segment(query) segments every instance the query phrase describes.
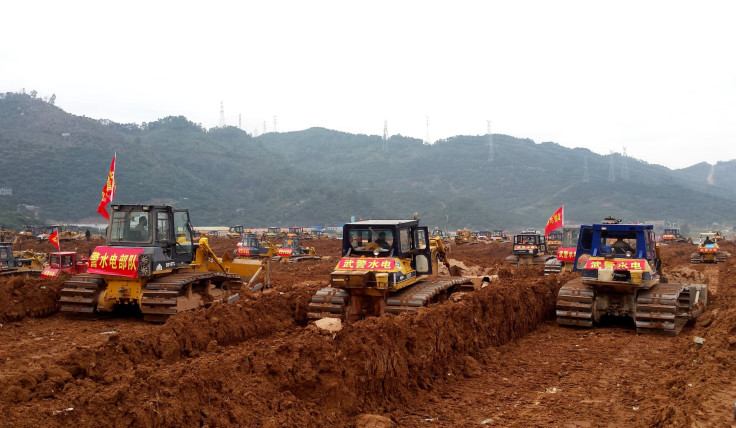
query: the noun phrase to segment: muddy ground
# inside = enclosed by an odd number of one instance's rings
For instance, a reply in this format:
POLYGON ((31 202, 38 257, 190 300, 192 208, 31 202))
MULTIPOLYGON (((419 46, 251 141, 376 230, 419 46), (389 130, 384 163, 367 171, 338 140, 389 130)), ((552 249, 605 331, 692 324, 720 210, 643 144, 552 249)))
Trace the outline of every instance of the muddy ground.
MULTIPOLYGON (((328 426, 564 426, 569 427, 620 426, 728 426, 733 423, 736 398, 736 287, 733 259, 719 265, 691 265, 688 258, 694 247, 685 243, 662 247, 666 273, 684 282, 709 282, 711 303, 705 314, 675 337, 636 334, 632 324, 617 320, 595 329, 561 328, 554 323, 554 307, 558 288, 574 275, 543 277, 541 267, 508 267, 503 263, 511 244, 452 245, 451 262, 473 275, 496 274, 499 280, 478 292, 460 294, 412 314, 386 315, 348 325, 338 333, 328 334, 306 323, 306 307, 313 292, 326 285, 339 256, 339 240, 304 241, 328 260, 271 265, 273 288, 226 305, 179 314, 162 325, 148 324, 134 314, 90 321, 70 319, 57 312, 58 292, 65 278, 44 281, 30 278, 0 279, 0 406, 3 426, 328 426)), ((218 254, 235 248, 235 239, 215 238, 210 243, 218 254)), ((87 251, 99 242, 62 243, 62 250, 87 251)), ((23 246, 50 251, 28 240, 23 246)), ((736 255, 736 247, 728 242, 722 246, 736 255)))

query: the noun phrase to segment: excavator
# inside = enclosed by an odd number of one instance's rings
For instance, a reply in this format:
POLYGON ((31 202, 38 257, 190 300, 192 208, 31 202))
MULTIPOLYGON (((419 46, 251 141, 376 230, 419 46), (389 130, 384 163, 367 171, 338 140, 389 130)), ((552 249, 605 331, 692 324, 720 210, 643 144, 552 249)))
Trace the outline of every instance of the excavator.
POLYGON ((188 209, 175 209, 167 205, 112 204, 112 214, 107 228, 106 245, 96 247, 89 258, 87 272, 74 275, 67 281, 61 291, 60 303, 62 312, 79 316, 109 313, 119 308, 132 308, 140 310, 146 321, 162 322, 180 312, 208 306, 216 302, 231 302, 239 299, 242 287, 257 290, 263 287, 263 277, 267 278, 268 264, 263 260, 233 259, 227 252, 221 258, 216 256, 210 247, 207 238, 201 238, 198 243, 193 242, 188 209))
POLYGON ((379 316, 383 313, 399 314, 416 311, 432 302, 443 299, 455 291, 480 289, 490 282, 490 277, 478 277, 438 276, 440 260, 451 271, 447 254, 440 239, 430 237, 428 227, 420 226, 416 215, 414 220, 370 220, 344 224, 343 230, 342 256, 330 277, 330 286, 319 290, 312 298, 308 308, 308 318, 313 320, 329 317, 342 319, 348 323, 372 316, 379 316))
POLYGON ((708 289, 706 284, 682 284, 668 282, 662 271, 662 260, 652 225, 616 223, 581 225, 573 269, 582 275, 566 283, 560 289, 556 306, 557 324, 565 326, 591 327, 599 323, 604 316, 629 318, 634 321, 637 331, 675 335, 679 333, 687 321, 698 317, 704 310, 708 302, 708 289))

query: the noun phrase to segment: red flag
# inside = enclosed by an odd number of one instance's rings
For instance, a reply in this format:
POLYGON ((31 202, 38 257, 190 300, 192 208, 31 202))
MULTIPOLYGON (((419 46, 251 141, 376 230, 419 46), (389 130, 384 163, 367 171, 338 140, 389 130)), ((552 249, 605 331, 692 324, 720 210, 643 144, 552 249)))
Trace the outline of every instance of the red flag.
POLYGON ((549 232, 554 230, 563 226, 563 206, 561 206, 549 219, 545 228, 545 236, 549 235, 549 232))
POLYGON ((51 242, 57 249, 57 251, 60 251, 60 249, 58 237, 58 229, 55 229, 53 233, 49 236, 49 242, 51 242))
POLYGON ((107 204, 113 200, 116 188, 115 175, 115 169, 116 153, 112 160, 109 173, 107 179, 106 183, 102 190, 102 198, 97 210, 103 217, 109 220, 109 216, 107 212, 107 204))

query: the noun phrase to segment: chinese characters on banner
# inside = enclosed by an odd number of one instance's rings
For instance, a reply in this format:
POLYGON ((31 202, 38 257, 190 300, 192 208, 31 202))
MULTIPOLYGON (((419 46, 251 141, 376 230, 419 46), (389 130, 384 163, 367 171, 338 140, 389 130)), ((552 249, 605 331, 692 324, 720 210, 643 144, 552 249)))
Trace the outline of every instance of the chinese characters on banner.
POLYGON ((138 277, 138 261, 139 255, 143 253, 144 249, 140 248, 120 248, 100 246, 95 248, 89 259, 88 273, 114 275, 132 278, 138 277))
POLYGON ((391 271, 396 269, 396 262, 394 259, 374 258, 342 258, 338 265, 338 270, 386 270, 391 271))
POLYGON ((293 251, 293 249, 291 248, 279 248, 277 252, 278 255, 282 257, 289 257, 292 255, 293 251))
POLYGON ((644 259, 639 259, 615 260, 596 258, 590 258, 585 265, 585 269, 593 270, 604 269, 638 271, 642 271, 649 270, 648 262, 644 259))
POLYGON ((557 252, 557 256, 558 260, 568 262, 572 262, 575 260, 576 252, 576 248, 569 247, 571 248, 559 248, 557 252))
POLYGON ((116 153, 112 160, 106 183, 102 190, 102 198, 97 210, 103 217, 109 220, 109 216, 107 212, 107 204, 113 200, 116 188, 115 175, 115 171, 116 153))
POLYGON ((551 231, 552 231, 563 226, 563 206, 561 206, 549 219, 545 227, 545 231, 544 233, 546 237, 551 231))

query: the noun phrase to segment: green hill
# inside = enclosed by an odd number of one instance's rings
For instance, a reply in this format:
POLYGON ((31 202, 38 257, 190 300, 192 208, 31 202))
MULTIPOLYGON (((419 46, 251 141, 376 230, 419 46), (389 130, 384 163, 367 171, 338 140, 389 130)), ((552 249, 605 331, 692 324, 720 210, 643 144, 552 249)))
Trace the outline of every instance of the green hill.
POLYGON ((564 204, 568 223, 592 222, 609 215, 630 220, 665 220, 708 227, 714 222, 733 224, 736 193, 730 185, 736 177, 734 161, 717 163, 713 181, 703 177, 707 164, 675 171, 617 154, 602 156, 585 149, 570 149, 548 142, 540 144, 506 135, 494 135, 493 152, 489 154, 488 136, 458 136, 427 145, 420 140, 394 135, 385 144, 380 136, 354 135, 318 128, 295 132, 265 134, 255 138, 235 127, 204 129, 182 117, 169 117, 138 126, 75 116, 30 95, 7 93, 0 98, 0 142, 5 151, 0 161, 0 186, 13 187, 13 196, 0 196, 0 218, 14 225, 21 219, 9 217, 19 206, 32 205, 39 220, 60 222, 101 221, 96 209, 112 155, 117 152, 117 202, 164 203, 189 208, 194 225, 243 224, 254 227, 297 225, 334 225, 355 218, 387 218, 410 217, 417 211, 425 224, 451 229, 469 227, 475 229, 541 227, 556 208, 564 204))

